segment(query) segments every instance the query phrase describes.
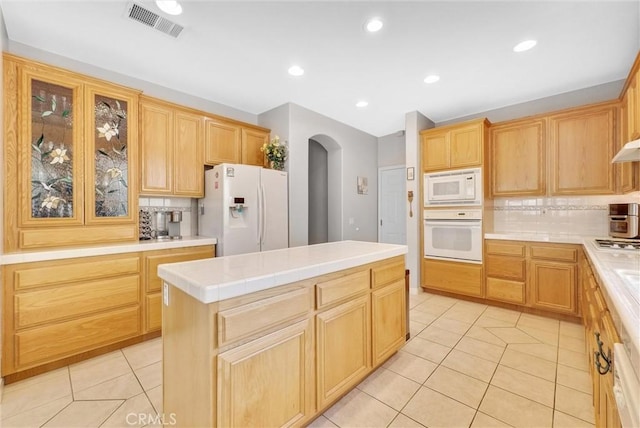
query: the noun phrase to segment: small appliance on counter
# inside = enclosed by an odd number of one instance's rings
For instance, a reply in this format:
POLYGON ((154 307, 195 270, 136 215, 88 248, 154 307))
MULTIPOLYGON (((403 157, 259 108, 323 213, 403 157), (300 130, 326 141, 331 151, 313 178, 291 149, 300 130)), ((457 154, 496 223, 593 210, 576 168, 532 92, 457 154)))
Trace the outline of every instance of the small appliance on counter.
POLYGON ((139 240, 148 240, 152 239, 153 235, 152 226, 151 213, 144 210, 139 210, 139 240))
POLYGON ((169 220, 168 225, 168 237, 171 239, 182 239, 180 232, 180 224, 182 221, 182 212, 177 210, 166 213, 169 220))
POLYGON ((157 211, 153 213, 154 222, 155 238, 160 240, 163 239, 169 239, 168 214, 166 211, 157 211))
POLYGON ((623 204, 609 204, 609 236, 617 238, 640 238, 640 228, 639 205, 638 203, 627 203, 623 204))

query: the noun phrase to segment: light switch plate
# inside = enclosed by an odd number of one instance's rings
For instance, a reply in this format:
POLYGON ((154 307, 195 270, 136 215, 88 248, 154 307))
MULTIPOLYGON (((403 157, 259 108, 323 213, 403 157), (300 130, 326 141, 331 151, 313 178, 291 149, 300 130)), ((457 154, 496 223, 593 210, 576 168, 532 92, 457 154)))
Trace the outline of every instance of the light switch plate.
POLYGON ((169 285, 165 282, 163 282, 163 303, 165 306, 169 306, 169 285))

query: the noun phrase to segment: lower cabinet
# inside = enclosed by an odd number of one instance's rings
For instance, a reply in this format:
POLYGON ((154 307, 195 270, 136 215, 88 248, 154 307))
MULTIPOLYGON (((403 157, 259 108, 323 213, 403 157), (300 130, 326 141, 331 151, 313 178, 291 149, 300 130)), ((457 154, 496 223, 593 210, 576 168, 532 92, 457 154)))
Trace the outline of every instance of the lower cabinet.
POLYGON ((572 314, 576 314, 577 282, 577 265, 568 263, 533 260, 530 262, 531 306, 556 312, 564 312, 572 314))
POLYGON ((406 305, 406 297, 404 280, 398 280, 371 293, 372 323, 372 363, 374 367, 380 364, 394 353, 405 343, 406 337, 406 317, 409 315, 401 308, 406 305))
POLYGON ((482 297, 482 285, 483 281, 482 274, 482 265, 480 264, 423 259, 422 270, 422 287, 427 288, 476 297, 482 297))
POLYGON ((358 383, 370 370, 371 366, 370 323, 369 296, 365 295, 349 301, 329 310, 317 314, 317 383, 318 407, 322 408, 342 395, 358 383))
POLYGON ((313 319, 307 319, 218 355, 217 361, 218 369, 218 426, 242 427, 255 426, 283 426, 298 425, 314 411, 314 404, 309 392, 314 386, 313 367, 310 363, 313 359, 313 319))

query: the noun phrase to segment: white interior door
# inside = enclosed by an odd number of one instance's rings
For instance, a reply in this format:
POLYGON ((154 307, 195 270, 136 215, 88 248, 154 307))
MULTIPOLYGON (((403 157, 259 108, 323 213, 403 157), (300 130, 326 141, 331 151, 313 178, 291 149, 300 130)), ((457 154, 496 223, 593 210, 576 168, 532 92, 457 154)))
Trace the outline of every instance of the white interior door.
POLYGON ((379 188, 378 207, 379 228, 378 239, 380 243, 406 244, 406 215, 405 192, 406 188, 405 183, 405 167, 399 167, 379 168, 379 188))

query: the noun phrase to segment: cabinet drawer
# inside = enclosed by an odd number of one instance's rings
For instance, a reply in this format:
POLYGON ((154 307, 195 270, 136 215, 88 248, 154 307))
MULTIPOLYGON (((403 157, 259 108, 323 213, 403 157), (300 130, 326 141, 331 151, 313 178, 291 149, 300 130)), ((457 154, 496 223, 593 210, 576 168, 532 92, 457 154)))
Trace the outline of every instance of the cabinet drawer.
POLYGON ((145 255, 146 290, 148 292, 156 292, 161 290, 162 282, 157 273, 158 265, 166 263, 175 263, 210 258, 214 257, 213 247, 200 247, 186 251, 182 248, 182 252, 177 252, 145 255))
POLYGON ((73 355, 136 336, 140 334, 140 313, 138 307, 118 310, 19 332, 15 336, 15 344, 16 366, 20 368, 42 362, 73 355))
POLYGON ((525 302, 525 285, 523 282, 519 282, 494 278, 487 278, 486 285, 486 297, 492 299, 513 303, 524 304, 525 302))
POLYGON ((15 290, 22 290, 37 287, 81 281, 89 281, 94 279, 139 273, 139 259, 138 254, 121 257, 78 259, 69 259, 52 262, 43 262, 21 265, 14 270, 15 290))
POLYGON ((103 279, 94 281, 48 289, 16 294, 14 298, 17 328, 21 328, 37 324, 70 318, 130 304, 135 304, 139 302, 139 275, 107 279, 103 279))
POLYGON ((525 255, 525 245, 523 244, 506 241, 486 241, 486 254, 519 256, 524 257, 525 255))
POLYGON ((145 333, 156 330, 161 328, 162 324, 162 293, 153 293, 146 296, 146 310, 145 329, 145 333))
POLYGON ((482 297, 482 284, 483 280, 482 273, 482 265, 476 264, 423 259, 423 266, 424 272, 423 274, 425 287, 456 293, 478 297, 482 297))
POLYGON ((496 256, 486 256, 486 275, 489 277, 496 277, 525 281, 526 263, 524 259, 514 257, 496 256))
POLYGON ((398 261, 375 267, 371 269, 371 279, 372 289, 404 278, 405 272, 405 266, 404 259, 400 258, 398 261))
POLYGON ((311 308, 310 289, 303 288, 234 308, 222 311, 217 314, 218 324, 218 346, 222 346, 231 342, 269 329, 285 322, 294 320, 307 314, 311 308))
POLYGON ((370 289, 370 273, 369 269, 345 275, 317 284, 316 290, 317 300, 317 308, 319 309, 331 304, 359 294, 370 289))
POLYGON ((577 262, 578 256, 578 252, 577 248, 567 247, 535 245, 530 245, 531 257, 537 259, 544 259, 560 261, 577 262))

